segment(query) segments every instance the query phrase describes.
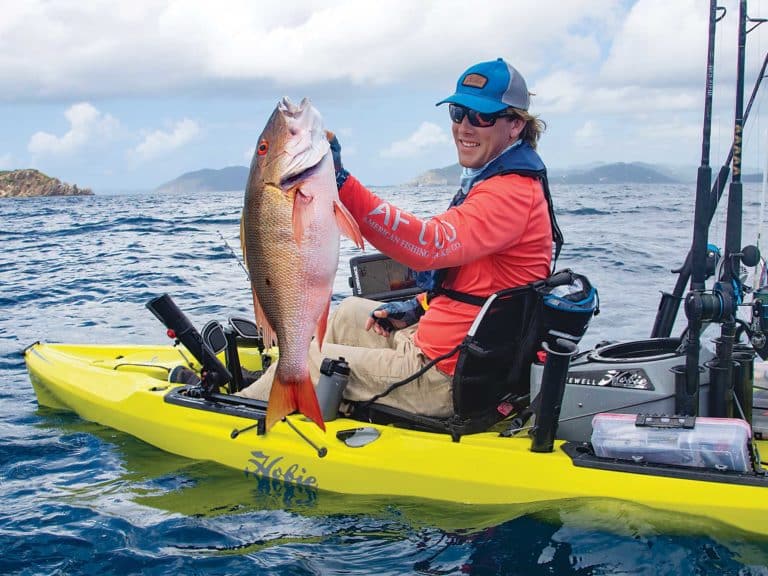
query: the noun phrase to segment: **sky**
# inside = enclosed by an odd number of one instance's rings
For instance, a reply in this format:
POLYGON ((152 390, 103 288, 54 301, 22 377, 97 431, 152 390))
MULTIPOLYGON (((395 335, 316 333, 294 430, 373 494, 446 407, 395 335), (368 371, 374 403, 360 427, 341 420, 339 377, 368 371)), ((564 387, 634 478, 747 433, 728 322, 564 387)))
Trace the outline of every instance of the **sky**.
MULTIPOLYGON (((192 170, 249 164, 259 134, 280 97, 310 98, 342 143, 344 166, 368 185, 399 185, 428 170, 457 162, 446 107, 434 104, 452 93, 460 73, 474 63, 503 57, 520 71, 533 94, 530 111, 548 123, 539 150, 551 171, 601 162, 643 162, 692 167, 691 181, 701 160, 709 1, 703 0, 418 0, 220 0, 216 2, 201 0, 0 0, 0 170, 35 168, 66 182, 101 192, 149 190, 192 170)), ((738 1, 720 0, 728 12, 717 28, 711 164, 718 168, 725 159, 733 134, 737 48, 738 1)), ((744 167, 762 169, 768 149, 768 107, 762 90, 745 131, 744 167)), ((768 23, 747 35, 746 94, 748 98, 768 47, 768 23)), ((768 0, 751 0, 749 16, 768 17, 768 0)))

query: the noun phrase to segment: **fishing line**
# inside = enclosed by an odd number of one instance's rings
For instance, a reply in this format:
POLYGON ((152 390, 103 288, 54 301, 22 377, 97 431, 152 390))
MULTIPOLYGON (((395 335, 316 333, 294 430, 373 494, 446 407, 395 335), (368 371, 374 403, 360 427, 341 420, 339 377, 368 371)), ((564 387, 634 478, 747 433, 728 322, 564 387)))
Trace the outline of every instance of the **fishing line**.
POLYGON ((217 232, 218 234, 228 249, 231 254, 236 260, 238 264, 245 274, 250 282, 250 275, 247 269, 240 258, 235 252, 231 246, 226 239, 218 229, 217 232))

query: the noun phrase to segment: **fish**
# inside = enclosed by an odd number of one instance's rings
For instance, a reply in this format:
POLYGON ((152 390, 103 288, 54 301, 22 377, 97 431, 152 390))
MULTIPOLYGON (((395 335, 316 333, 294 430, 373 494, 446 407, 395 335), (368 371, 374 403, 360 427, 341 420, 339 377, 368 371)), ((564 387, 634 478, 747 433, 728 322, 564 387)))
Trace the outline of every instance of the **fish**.
POLYGON ((332 154, 320 114, 306 97, 297 106, 286 97, 279 101, 260 135, 254 152, 246 187, 241 222, 241 244, 250 277, 256 321, 261 326, 266 345, 277 343, 280 351, 273 384, 269 395, 266 419, 266 430, 286 416, 298 410, 325 431, 325 426, 309 371, 309 348, 313 335, 322 346, 326 328, 334 281, 338 265, 340 234, 347 235, 358 247, 363 248, 363 239, 355 219, 339 200, 332 154))

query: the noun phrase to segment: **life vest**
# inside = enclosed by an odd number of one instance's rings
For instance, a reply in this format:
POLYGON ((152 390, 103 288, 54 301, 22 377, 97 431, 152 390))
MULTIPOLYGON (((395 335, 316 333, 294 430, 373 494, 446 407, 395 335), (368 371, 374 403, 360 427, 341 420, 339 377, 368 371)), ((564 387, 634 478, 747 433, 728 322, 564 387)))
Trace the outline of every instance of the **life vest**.
MULTIPOLYGON (((557 223, 548 183, 546 167, 537 152, 526 141, 519 141, 488 164, 481 172, 462 182, 462 186, 453 198, 449 207, 458 206, 462 204, 477 184, 495 176, 510 174, 515 174, 536 179, 541 182, 545 198, 547 202, 555 250, 552 268, 553 273, 564 241, 563 235, 557 223)), ((417 286, 430 293, 430 297, 435 295, 442 294, 463 302, 480 306, 484 303, 485 297, 478 296, 442 288, 442 283, 450 268, 415 272, 417 286)))

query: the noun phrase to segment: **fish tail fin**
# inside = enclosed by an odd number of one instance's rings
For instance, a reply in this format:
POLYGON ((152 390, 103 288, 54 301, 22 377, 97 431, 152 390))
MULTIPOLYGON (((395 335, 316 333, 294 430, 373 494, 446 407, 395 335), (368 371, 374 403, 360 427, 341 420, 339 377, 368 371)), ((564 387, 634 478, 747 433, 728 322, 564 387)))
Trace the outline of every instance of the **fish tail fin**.
POLYGON ((308 371, 303 380, 296 388, 296 392, 299 412, 306 416, 311 420, 320 428, 325 432, 325 427, 315 388, 311 380, 308 371))
POLYGON ((266 416, 266 429, 270 430, 275 423, 297 410, 313 421, 324 431, 325 427, 314 386, 307 372, 304 378, 296 382, 282 382, 278 375, 275 376, 269 397, 266 416))

